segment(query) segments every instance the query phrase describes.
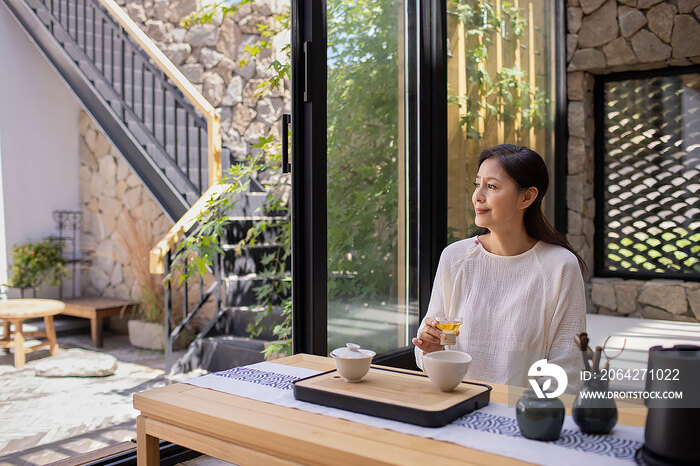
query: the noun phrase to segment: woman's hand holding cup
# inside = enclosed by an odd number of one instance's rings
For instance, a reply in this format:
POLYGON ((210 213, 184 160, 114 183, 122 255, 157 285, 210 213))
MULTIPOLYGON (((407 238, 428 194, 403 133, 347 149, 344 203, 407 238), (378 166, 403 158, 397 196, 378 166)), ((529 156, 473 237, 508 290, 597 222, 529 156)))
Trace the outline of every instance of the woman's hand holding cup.
MULTIPOLYGON (((445 333, 436 327, 437 321, 432 318, 425 318, 425 326, 420 331, 417 338, 412 338, 412 343, 421 350, 424 354, 433 352, 443 350, 444 346, 440 344, 440 340, 445 338, 445 333)), ((460 330, 453 331, 458 335, 460 330)))

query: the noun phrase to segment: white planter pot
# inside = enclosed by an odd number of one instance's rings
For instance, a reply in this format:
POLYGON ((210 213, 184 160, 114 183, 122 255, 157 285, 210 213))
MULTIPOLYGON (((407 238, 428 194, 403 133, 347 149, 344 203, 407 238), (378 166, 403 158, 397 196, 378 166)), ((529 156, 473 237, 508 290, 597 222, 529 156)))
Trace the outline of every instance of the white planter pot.
POLYGON ((147 322, 139 320, 129 320, 128 323, 129 338, 131 345, 135 347, 153 350, 163 351, 165 346, 165 333, 163 324, 157 323, 147 322))

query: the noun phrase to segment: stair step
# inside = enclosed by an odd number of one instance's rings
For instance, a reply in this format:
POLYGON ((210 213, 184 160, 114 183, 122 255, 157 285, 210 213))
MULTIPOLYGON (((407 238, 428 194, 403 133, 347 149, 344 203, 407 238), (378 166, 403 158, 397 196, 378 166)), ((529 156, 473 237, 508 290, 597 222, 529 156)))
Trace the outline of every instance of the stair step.
POLYGON ((264 221, 273 222, 273 226, 269 226, 260 234, 254 240, 259 243, 268 243, 276 240, 279 236, 281 227, 277 223, 281 221, 285 221, 283 217, 267 217, 258 216, 254 217, 229 217, 230 222, 226 225, 224 235, 222 239, 223 246, 236 245, 240 241, 246 238, 248 231, 258 223, 264 221))
POLYGON ((55 26, 53 33, 54 38, 61 44, 72 41, 72 39, 62 28, 56 27, 55 26))
MULTIPOLYGON (((266 267, 262 262, 265 257, 271 254, 282 255, 281 245, 277 244, 266 244, 244 247, 239 251, 233 246, 224 249, 223 268, 225 275, 242 275, 258 273, 265 271, 266 267)), ((291 260, 288 258, 286 265, 288 271, 291 267, 291 260)))
MULTIPOLYGON (((258 242, 254 244, 240 246, 236 243, 237 244, 221 244, 221 248, 226 252, 231 251, 236 251, 237 254, 240 248, 242 253, 249 249, 262 248, 277 249, 283 246, 279 243, 275 243, 271 242, 267 243, 263 242, 258 242)), ((237 273, 233 275, 248 275, 245 273, 237 273)))
POLYGON ((96 71, 92 63, 85 59, 84 58, 78 61, 78 66, 80 70, 86 77, 90 82, 94 83, 103 79, 101 75, 96 71))
POLYGON ((141 145, 145 145, 152 142, 153 137, 151 133, 143 128, 140 122, 132 119, 127 119, 127 126, 137 140, 141 145))
POLYGON ((243 217, 257 215, 264 215, 264 205, 267 198, 267 193, 248 192, 236 202, 234 206, 231 207, 223 214, 230 217, 243 217))
POLYGON ((84 58, 84 54, 82 50, 77 47, 73 42, 67 42, 63 44, 64 49, 68 54, 75 62, 79 62, 80 60, 84 58))
MULTIPOLYGON (((234 276, 226 276, 222 279, 223 283, 223 292, 224 296, 223 303, 223 307, 251 306, 259 304, 255 289, 265 284, 273 284, 280 281, 284 276, 272 278, 263 278, 253 275, 246 277, 234 276)), ((278 296, 271 302, 276 305, 281 303, 281 298, 278 296)))
POLYGON ((272 332, 272 328, 283 321, 281 306, 274 306, 271 312, 268 312, 267 308, 254 306, 236 306, 227 308, 207 337, 225 335, 243 337, 250 337, 249 326, 254 324, 257 318, 262 318, 260 326, 262 330, 255 338, 266 340, 273 340, 276 338, 272 332))
MULTIPOLYGON (((245 239, 250 229, 256 224, 264 219, 276 222, 278 219, 274 217, 258 217, 258 220, 249 219, 241 220, 237 220, 227 225, 224 237, 222 239, 222 244, 226 246, 236 246, 238 242, 245 239)), ((280 232, 280 228, 275 226, 268 227, 255 238, 255 241, 259 243, 265 243, 277 240, 280 232)))
POLYGON ((52 18, 50 12, 42 8, 34 8, 36 12, 37 16, 44 26, 49 27, 52 18))
POLYGON ((99 79, 94 82, 95 87, 102 97, 102 98, 108 102, 113 101, 118 98, 114 90, 111 86, 101 79, 99 79))
POLYGON ((266 342, 263 340, 251 339, 243 337, 225 336, 214 337, 206 338, 200 342, 200 367, 210 372, 226 370, 231 368, 255 363, 264 361, 264 357, 262 353, 266 342))
POLYGON ((182 173, 181 169, 177 168, 173 166, 168 166, 163 170, 168 178, 177 189, 181 193, 187 193, 195 191, 197 189, 197 185, 193 188, 189 183, 195 184, 182 173))
MULTIPOLYGON (((45 10, 45 6, 42 4, 41 0, 26 0, 26 3, 34 10, 43 10, 47 12, 47 13, 49 12, 45 10)), ((40 11, 36 11, 37 14, 40 11)))

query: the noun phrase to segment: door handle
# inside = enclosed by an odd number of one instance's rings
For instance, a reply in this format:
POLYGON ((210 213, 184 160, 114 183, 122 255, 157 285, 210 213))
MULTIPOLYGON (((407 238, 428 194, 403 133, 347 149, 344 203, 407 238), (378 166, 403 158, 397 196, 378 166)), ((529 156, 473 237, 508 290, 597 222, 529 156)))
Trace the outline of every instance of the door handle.
POLYGON ((291 121, 291 114, 282 114, 282 173, 291 173, 291 165, 289 162, 289 137, 288 139, 289 132, 289 128, 291 121))
POLYGON ((311 70, 312 62, 312 41, 305 41, 303 44, 303 64, 304 78, 303 101, 306 102, 311 102, 311 90, 312 68, 311 70))

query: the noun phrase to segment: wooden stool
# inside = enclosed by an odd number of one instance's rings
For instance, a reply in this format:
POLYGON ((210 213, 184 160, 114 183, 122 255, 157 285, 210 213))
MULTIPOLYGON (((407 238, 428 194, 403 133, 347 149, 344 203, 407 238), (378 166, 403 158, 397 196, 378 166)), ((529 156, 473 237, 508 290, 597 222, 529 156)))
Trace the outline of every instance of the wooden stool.
POLYGON ((57 347, 53 316, 63 311, 65 306, 61 301, 42 299, 12 299, 5 301, 0 301, 0 319, 4 321, 4 334, 0 344, 0 348, 14 348, 14 364, 15 368, 21 368, 25 365, 26 359, 25 354, 39 349, 48 345, 51 356, 56 353, 57 347), (45 325, 45 332, 23 332, 23 324, 25 319, 43 317, 45 325), (44 337, 48 340, 32 348, 24 348, 25 337, 44 337), (15 328, 11 331, 11 323, 15 328))
POLYGON ((69 299, 64 300, 65 308, 61 314, 83 318, 90 319, 91 325, 91 334, 93 346, 97 348, 103 346, 103 318, 111 316, 118 315, 132 311, 135 305, 133 301, 118 299, 99 297, 83 297, 79 298, 69 299))

